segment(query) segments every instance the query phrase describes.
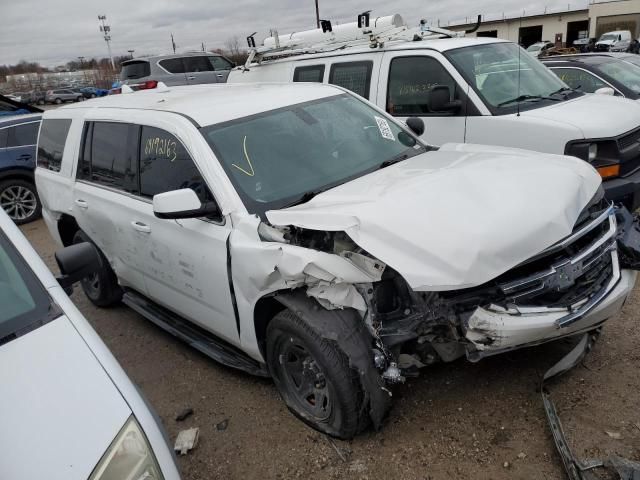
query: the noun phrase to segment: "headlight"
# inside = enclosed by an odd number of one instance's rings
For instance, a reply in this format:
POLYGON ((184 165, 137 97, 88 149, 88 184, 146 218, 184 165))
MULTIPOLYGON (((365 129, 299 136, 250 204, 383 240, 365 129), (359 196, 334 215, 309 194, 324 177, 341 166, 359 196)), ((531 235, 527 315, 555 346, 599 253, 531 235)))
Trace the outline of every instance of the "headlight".
POLYGON ((618 176, 620 171, 620 160, 621 156, 616 141, 612 140, 600 140, 596 141, 573 141, 568 143, 565 148, 565 154, 579 158, 588 162, 599 172, 602 178, 610 178, 618 176))
POLYGON ((163 480, 162 474, 144 433, 132 415, 107 450, 94 470, 89 480, 163 480))

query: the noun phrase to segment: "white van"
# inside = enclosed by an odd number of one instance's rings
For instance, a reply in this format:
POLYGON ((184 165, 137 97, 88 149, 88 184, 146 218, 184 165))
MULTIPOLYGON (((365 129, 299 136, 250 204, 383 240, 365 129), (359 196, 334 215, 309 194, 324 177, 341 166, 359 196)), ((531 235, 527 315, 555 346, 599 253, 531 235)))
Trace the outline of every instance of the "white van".
POLYGON ((604 33, 596 43, 596 50, 601 51, 626 52, 629 48, 632 38, 631 32, 627 30, 623 30, 621 31, 615 31, 604 33))
POLYGON ((408 29, 398 15, 372 20, 369 29, 352 24, 334 27, 334 32, 318 30, 265 39, 265 47, 256 48, 252 54, 253 62, 231 71, 228 82, 321 82, 339 85, 355 92, 401 120, 420 116, 427 126, 423 139, 434 146, 451 142, 485 144, 522 148, 548 153, 573 155, 589 162, 602 174, 608 198, 634 209, 640 205, 640 106, 627 100, 603 95, 589 96, 571 89, 537 60, 513 43, 491 38, 459 38, 459 33, 436 29, 408 29), (349 27, 352 34, 349 40, 344 40, 349 27))

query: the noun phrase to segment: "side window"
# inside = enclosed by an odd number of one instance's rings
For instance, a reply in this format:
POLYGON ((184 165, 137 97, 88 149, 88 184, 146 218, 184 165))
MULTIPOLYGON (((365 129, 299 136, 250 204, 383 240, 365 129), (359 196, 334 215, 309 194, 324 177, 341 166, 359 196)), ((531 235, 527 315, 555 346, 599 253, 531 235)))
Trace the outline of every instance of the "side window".
POLYGON ((37 166, 54 171, 59 172, 61 165, 63 153, 66 141, 71 124, 71 120, 63 119, 51 119, 47 120, 43 120, 38 141, 37 166))
POLYGON ((92 122, 86 122, 83 129, 82 144, 82 148, 78 163, 76 175, 76 179, 91 180, 91 138, 93 126, 92 122))
POLYGON ((94 122, 92 127, 91 148, 87 148, 87 141, 83 146, 83 157, 80 166, 82 170, 82 174, 86 174, 87 159, 85 155, 90 152, 90 180, 95 183, 115 188, 132 193, 137 193, 138 189, 137 172, 137 163, 139 127, 131 124, 110 122, 94 122))
POLYGON ((294 71, 293 82, 314 82, 321 83, 323 82, 325 67, 324 65, 316 65, 312 66, 297 67, 294 71))
POLYGON ((159 128, 143 126, 140 147, 140 188, 142 196, 151 197, 157 194, 186 188, 190 188, 195 191, 202 202, 208 202, 214 200, 204 180, 195 165, 192 159, 180 141, 173 135, 159 128))
POLYGON ((233 68, 233 64, 226 59, 222 57, 218 56, 209 56, 208 59, 212 66, 214 70, 229 70, 233 68))
POLYGON ((452 101, 458 98, 457 84, 441 63, 434 58, 421 56, 394 58, 390 64, 387 98, 387 111, 391 114, 397 116, 426 115, 443 115, 430 109, 430 94, 434 87, 445 86, 449 87, 452 101))
POLYGON ((579 90, 588 93, 593 93, 600 88, 608 87, 608 85, 593 75, 581 69, 567 68, 552 68, 552 71, 564 82, 573 89, 579 90))
POLYGON ((37 143, 37 139, 39 126, 39 122, 37 122, 14 126, 8 129, 7 147, 16 147, 21 146, 34 145, 37 143))
POLYGON ((169 59, 161 60, 159 63, 160 66, 170 73, 175 74, 181 73, 185 73, 185 68, 183 63, 182 58, 171 58, 169 59))
POLYGON ((367 99, 369 98, 369 94, 373 61, 361 61, 359 62, 336 63, 331 66, 329 79, 329 83, 345 88, 367 99))
POLYGON ((185 67, 185 72, 189 73, 194 72, 200 72, 213 71, 213 67, 206 57, 202 56, 192 56, 188 57, 184 57, 183 60, 185 67))

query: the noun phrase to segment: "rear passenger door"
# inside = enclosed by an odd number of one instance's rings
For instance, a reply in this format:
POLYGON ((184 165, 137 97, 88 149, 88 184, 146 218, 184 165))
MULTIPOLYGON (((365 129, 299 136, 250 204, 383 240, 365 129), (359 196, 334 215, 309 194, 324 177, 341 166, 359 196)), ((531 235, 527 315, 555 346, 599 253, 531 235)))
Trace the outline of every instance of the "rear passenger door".
POLYGON ((167 85, 183 85, 187 84, 187 80, 185 72, 185 66, 181 57, 176 57, 174 58, 166 58, 158 61, 159 72, 152 72, 151 76, 153 80, 161 81, 167 85))
POLYGON ((217 78, 213 66, 206 56, 202 55, 203 56, 189 56, 182 58, 185 66, 185 72, 188 84, 196 84, 217 83, 217 78))
POLYGON ((384 108, 387 112, 403 121, 410 117, 421 117, 425 124, 425 132, 422 138, 432 145, 441 145, 448 142, 464 142, 466 109, 469 105, 465 90, 461 85, 466 85, 458 73, 446 63, 443 62, 441 56, 435 52, 415 51, 384 52, 379 78, 379 84, 376 102, 379 107, 384 108), (436 111, 432 108, 431 97, 435 87, 449 87, 449 98, 450 102, 461 101, 461 107, 456 111, 436 111))
POLYGON ((143 270, 144 244, 148 235, 137 226, 138 212, 142 206, 138 194, 138 162, 137 153, 139 141, 140 127, 127 123, 107 121, 85 122, 73 194, 73 214, 79 226, 98 246, 106 256, 123 286, 127 286, 146 294, 143 270))
POLYGON ((37 121, 20 124, 6 129, 6 150, 4 156, 8 165, 17 168, 32 170, 35 168, 35 152, 40 121, 37 121))
POLYGON ((221 56, 209 56, 208 59, 212 66, 215 72, 216 83, 226 83, 227 81, 230 70, 233 68, 233 64, 225 58, 221 56))

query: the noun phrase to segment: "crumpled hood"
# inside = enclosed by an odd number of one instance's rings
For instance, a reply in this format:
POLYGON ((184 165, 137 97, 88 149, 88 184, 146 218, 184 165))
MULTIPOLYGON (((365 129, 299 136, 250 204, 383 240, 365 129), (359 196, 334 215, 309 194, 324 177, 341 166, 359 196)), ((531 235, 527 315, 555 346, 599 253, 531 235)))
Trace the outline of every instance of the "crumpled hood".
POLYGON ((67 318, 63 316, 0 347, 0 423, 3 432, 0 436, 0 449, 3 459, 0 463, 0 479, 86 480, 131 413, 130 409, 113 383, 82 338, 67 318))
POLYGON ((400 273, 414 290, 451 290, 480 285, 496 277, 569 235, 580 213, 594 195, 602 181, 591 166, 575 158, 541 154, 522 150, 472 145, 448 144, 437 151, 420 155, 357 179, 323 193, 303 205, 265 213, 270 223, 279 226, 293 225, 313 230, 344 231, 362 248, 400 273))
POLYGON ((617 136, 637 128, 640 123, 640 106, 633 104, 624 98, 597 94, 587 94, 571 100, 554 103, 545 107, 521 112, 521 117, 533 117, 548 120, 554 122, 564 122, 580 129, 586 139, 609 137, 617 136), (603 121, 603 115, 594 114, 594 112, 606 112, 606 121, 603 121))

